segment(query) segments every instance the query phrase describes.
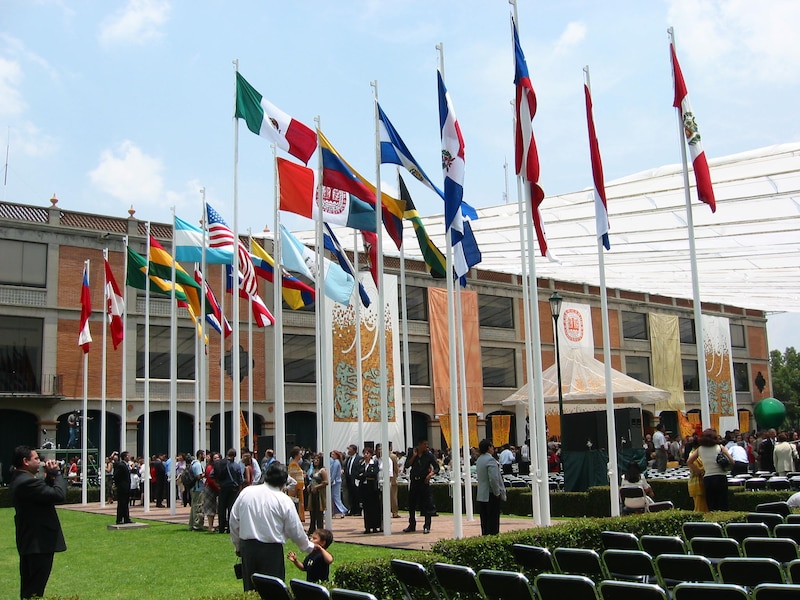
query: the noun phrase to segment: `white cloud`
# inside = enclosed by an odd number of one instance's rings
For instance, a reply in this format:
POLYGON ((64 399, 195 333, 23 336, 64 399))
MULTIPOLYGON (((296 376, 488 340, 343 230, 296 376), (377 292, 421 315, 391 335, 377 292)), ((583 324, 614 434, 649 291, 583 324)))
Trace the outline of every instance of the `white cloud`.
POLYGON ((92 184, 101 191, 122 201, 127 205, 161 205, 165 200, 163 173, 164 167, 161 160, 147 155, 131 141, 125 140, 114 150, 105 150, 101 153, 99 164, 89 175, 92 184))
POLYGON ((162 27, 167 22, 170 6, 168 0, 129 0, 125 6, 109 17, 101 24, 99 36, 100 42, 105 45, 120 43, 143 44, 163 36, 162 27))
POLYGON ((59 145, 53 137, 42 132, 40 128, 28 121, 23 121, 10 128, 10 134, 11 135, 10 144, 11 152, 15 155, 20 154, 31 157, 40 158, 53 155, 58 149, 59 145))
POLYGON ((796 33, 796 25, 800 20, 800 4, 794 0, 772 0, 768 2, 754 2, 746 0, 671 0, 667 19, 675 28, 679 55, 701 68, 710 76, 730 78, 736 81, 761 82, 781 82, 796 80, 800 72, 800 40, 796 33))
POLYGON ((22 78, 22 72, 19 64, 15 61, 0 57, 0 116, 5 117, 13 117, 21 115, 26 110, 26 104, 20 91, 18 88, 22 78))
POLYGON ((586 36, 587 28, 583 22, 573 22, 568 23, 555 45, 554 53, 558 54, 569 50, 584 40, 586 36))

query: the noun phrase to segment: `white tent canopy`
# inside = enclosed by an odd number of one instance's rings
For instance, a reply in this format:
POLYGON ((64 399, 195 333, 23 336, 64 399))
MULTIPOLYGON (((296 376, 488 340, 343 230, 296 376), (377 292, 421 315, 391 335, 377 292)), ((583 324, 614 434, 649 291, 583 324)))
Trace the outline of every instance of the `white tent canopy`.
MULTIPOLYGON (((591 404, 592 401, 605 400, 606 396, 605 383, 605 365, 586 352, 574 348, 561 356, 562 393, 566 412, 584 412, 588 410, 605 410, 605 404, 591 404), (567 410, 568 406, 575 403, 584 403, 580 409, 567 410)), ((653 402, 667 399, 670 395, 668 391, 656 388, 612 369, 612 385, 614 398, 634 399, 643 402, 653 402)), ((543 372, 543 389, 545 404, 558 403, 558 384, 557 367, 555 363, 543 372)), ((502 405, 528 404, 528 383, 503 401, 502 405)), ((625 405, 615 403, 615 407, 622 407, 625 405)))
MULTIPOLYGON (((716 214, 695 199, 694 174, 690 173, 700 287, 702 300, 773 312, 800 312, 800 143, 788 143, 709 160, 717 203, 716 214)), ((669 165, 606 183, 611 249, 605 256, 607 287, 692 299, 691 274, 682 169, 679 165, 669 165)), ((551 251, 561 262, 548 262, 536 249, 537 277, 599 285, 594 205, 591 190, 587 190, 546 198, 542 205, 545 232, 551 251)), ((471 224, 483 257, 478 269, 520 274, 521 268, 517 202, 478 209, 479 219, 471 224)), ((423 218, 430 236, 439 248, 445 247, 443 215, 423 218)), ((411 227, 404 228, 405 257, 422 259, 411 227)), ((397 256, 397 249, 385 239, 384 253, 397 256)), ((477 204, 469 195, 468 179, 464 199, 477 204)), ((579 179, 591 180, 587 158, 586 174, 579 179)), ((310 234, 304 238, 314 243, 310 234)))

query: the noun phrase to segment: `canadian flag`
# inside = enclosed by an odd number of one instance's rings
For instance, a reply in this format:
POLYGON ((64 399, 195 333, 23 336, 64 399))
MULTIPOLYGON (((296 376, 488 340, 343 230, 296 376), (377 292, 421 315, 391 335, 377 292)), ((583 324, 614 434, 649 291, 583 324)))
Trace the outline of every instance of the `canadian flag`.
POLYGON ((123 321, 124 305, 124 301, 115 279, 106 255, 104 258, 105 270, 105 290, 106 312, 108 316, 109 324, 113 346, 115 351, 123 339, 124 335, 124 325, 123 321))
POLYGON ((716 211, 716 204, 708 165, 702 145, 698 127, 690 102, 686 86, 675 51, 674 43, 670 43, 670 50, 675 92, 673 107, 680 109, 684 134, 689 147, 695 175, 698 195, 699 199, 710 206, 712 213, 716 211))

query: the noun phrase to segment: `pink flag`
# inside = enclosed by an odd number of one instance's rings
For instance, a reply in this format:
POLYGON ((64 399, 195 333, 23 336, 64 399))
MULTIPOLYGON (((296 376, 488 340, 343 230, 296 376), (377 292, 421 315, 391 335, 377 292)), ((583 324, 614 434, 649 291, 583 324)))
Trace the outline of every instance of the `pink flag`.
POLYGON ((596 221, 596 230, 598 238, 602 239, 603 245, 606 249, 610 249, 610 243, 608 234, 610 227, 608 218, 606 194, 605 192, 603 168, 593 118, 593 107, 589 87, 584 84, 591 162, 593 174, 596 221))
POLYGON ((517 174, 522 176, 530 193, 531 209, 540 252, 549 258, 548 246, 543 227, 543 221, 540 208, 545 196, 543 189, 539 186, 540 168, 538 154, 532 126, 532 122, 537 110, 537 101, 519 39, 516 25, 512 17, 512 26, 515 50, 515 81, 516 88, 515 111, 515 165, 517 174))
POLYGON ((108 316, 111 335, 113 346, 115 351, 123 339, 124 333, 124 326, 122 316, 124 312, 124 301, 114 277, 108 259, 104 258, 105 272, 105 289, 106 311, 108 316))
POLYGON ((716 209, 716 204, 708 166, 695 117, 690 102, 685 82, 678 61, 673 43, 670 43, 670 49, 675 91, 673 107, 680 109, 684 132, 691 156, 696 180, 698 197, 703 202, 711 207, 713 213, 716 209))
POLYGON ((80 299, 81 303, 81 310, 79 334, 78 344, 83 350, 84 354, 88 353, 92 339, 89 326, 89 319, 92 310, 91 305, 91 297, 89 285, 89 275, 88 271, 89 263, 87 260, 84 264, 82 287, 80 299))

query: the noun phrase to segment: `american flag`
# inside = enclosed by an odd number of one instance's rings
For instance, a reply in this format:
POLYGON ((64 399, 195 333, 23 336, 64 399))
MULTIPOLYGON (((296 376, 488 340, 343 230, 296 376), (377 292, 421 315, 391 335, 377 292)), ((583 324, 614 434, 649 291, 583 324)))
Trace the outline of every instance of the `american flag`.
MULTIPOLYGON (((208 204, 206 205, 209 229, 209 244, 211 248, 224 248, 233 251, 234 239, 234 234, 220 214, 208 204)), ((257 295, 258 287, 254 267, 248 250, 240 240, 236 240, 237 244, 238 268, 240 276, 240 288, 249 295, 257 295)))

